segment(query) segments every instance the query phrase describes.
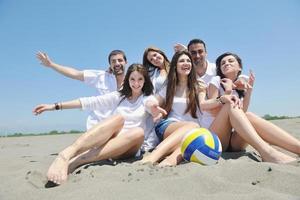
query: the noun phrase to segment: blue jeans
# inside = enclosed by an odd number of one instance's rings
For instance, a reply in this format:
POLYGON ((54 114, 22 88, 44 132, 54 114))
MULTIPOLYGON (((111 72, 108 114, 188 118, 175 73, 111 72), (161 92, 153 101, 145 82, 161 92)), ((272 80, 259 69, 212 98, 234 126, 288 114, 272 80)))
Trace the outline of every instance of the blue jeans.
POLYGON ((163 120, 159 121, 155 127, 155 132, 160 141, 162 141, 164 137, 163 138, 166 128, 172 123, 177 121, 170 119, 161 119, 163 120))

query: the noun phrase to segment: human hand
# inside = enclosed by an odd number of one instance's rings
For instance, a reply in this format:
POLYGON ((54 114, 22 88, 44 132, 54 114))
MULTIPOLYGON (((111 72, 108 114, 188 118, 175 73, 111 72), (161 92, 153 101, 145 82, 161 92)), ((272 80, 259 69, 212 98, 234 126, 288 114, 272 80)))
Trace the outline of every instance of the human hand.
POLYGON ((164 109, 157 105, 152 105, 151 108, 151 114, 153 118, 153 121, 156 122, 161 119, 166 115, 167 115, 166 109, 165 111, 164 109))
POLYGON ((255 75, 252 70, 250 70, 249 75, 248 84, 250 89, 251 88, 252 89, 254 85, 255 79, 255 75))
POLYGON ((44 112, 45 111, 50 111, 55 109, 55 105, 53 104, 39 104, 41 105, 37 105, 33 110, 34 115, 38 115, 44 112))
POLYGON ((49 67, 51 67, 53 64, 52 60, 50 59, 46 53, 42 52, 39 51, 36 55, 37 59, 38 59, 40 60, 42 65, 49 67))
POLYGON ((187 47, 184 45, 180 43, 176 43, 174 46, 174 51, 177 52, 185 50, 187 50, 187 47))
POLYGON ((235 107, 241 108, 242 107, 242 103, 240 99, 237 96, 233 95, 223 95, 221 96, 220 97, 220 101, 224 103, 224 104, 228 103, 232 105, 235 109, 235 107))
POLYGON ((232 90, 237 86, 232 82, 232 80, 227 78, 223 78, 222 80, 221 78, 221 84, 223 85, 225 93, 227 94, 231 94, 232 90))

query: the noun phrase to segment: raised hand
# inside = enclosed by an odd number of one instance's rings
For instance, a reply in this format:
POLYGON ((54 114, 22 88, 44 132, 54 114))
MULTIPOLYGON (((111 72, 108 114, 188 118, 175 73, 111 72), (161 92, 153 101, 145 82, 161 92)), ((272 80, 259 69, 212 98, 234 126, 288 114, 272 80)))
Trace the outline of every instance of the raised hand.
POLYGON ((55 105, 53 104, 39 104, 41 105, 37 105, 33 110, 34 115, 38 115, 44 112, 45 111, 50 111, 55 109, 55 105))
POLYGON ((174 46, 174 51, 177 52, 185 50, 187 50, 187 47, 185 45, 178 43, 177 42, 174 46))
POLYGON ((255 80, 255 75, 251 69, 249 73, 249 77, 248 82, 249 88, 253 88, 255 80))
POLYGON ((52 60, 50 59, 46 53, 42 52, 38 52, 36 55, 37 59, 38 59, 40 60, 42 65, 49 67, 51 67, 53 64, 52 60))
POLYGON ((150 107, 151 111, 151 114, 153 118, 153 121, 156 122, 161 119, 166 115, 167 115, 167 113, 164 109, 157 105, 154 105, 154 104, 150 107))

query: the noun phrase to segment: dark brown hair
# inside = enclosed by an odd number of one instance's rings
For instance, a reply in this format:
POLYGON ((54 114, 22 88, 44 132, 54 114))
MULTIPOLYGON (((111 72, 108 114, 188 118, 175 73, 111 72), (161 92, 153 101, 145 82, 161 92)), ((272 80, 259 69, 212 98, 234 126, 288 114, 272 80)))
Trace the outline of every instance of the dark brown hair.
POLYGON ((122 97, 124 98, 120 101, 122 101, 126 98, 130 97, 132 94, 132 90, 129 83, 129 78, 132 72, 136 71, 143 75, 145 81, 143 86, 142 91, 143 95, 148 96, 152 94, 153 92, 153 85, 146 69, 142 64, 135 63, 130 65, 125 76, 125 77, 122 88, 119 91, 122 97))
POLYGON ((144 66, 148 71, 150 78, 153 74, 156 67, 157 69, 157 66, 155 66, 148 60, 147 56, 150 51, 152 51, 156 52, 160 54, 164 57, 164 62, 163 64, 166 71, 168 72, 170 67, 170 62, 167 57, 163 51, 155 47, 149 47, 144 51, 143 58, 143 64, 144 66))

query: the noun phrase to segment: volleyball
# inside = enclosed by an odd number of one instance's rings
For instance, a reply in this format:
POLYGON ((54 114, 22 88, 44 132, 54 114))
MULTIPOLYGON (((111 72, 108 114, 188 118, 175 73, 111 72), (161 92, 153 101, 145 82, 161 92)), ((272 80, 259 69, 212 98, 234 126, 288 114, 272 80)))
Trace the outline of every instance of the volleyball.
POLYGON ((222 146, 220 141, 216 134, 215 134, 204 128, 195 128, 186 133, 182 141, 181 148, 181 152, 184 159, 188 161, 193 162, 199 163, 205 165, 212 165, 217 163, 222 152, 222 146))

